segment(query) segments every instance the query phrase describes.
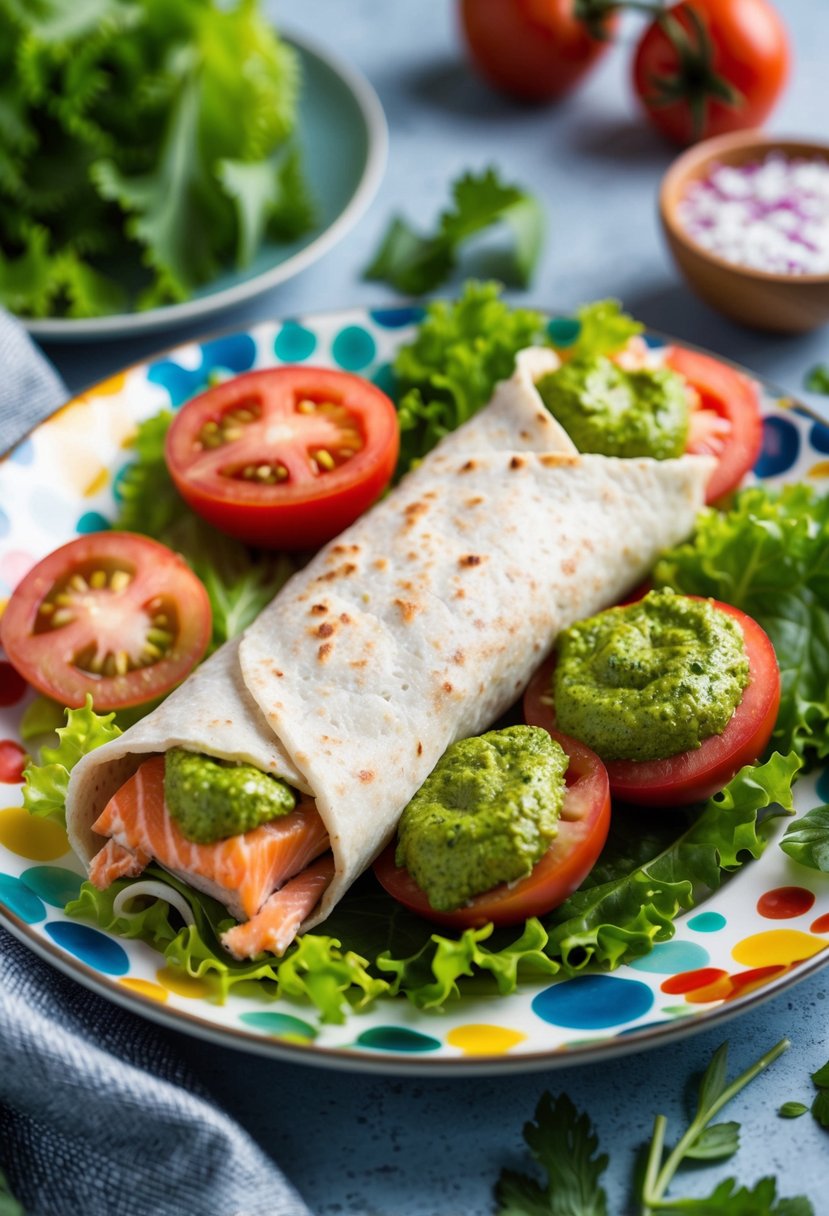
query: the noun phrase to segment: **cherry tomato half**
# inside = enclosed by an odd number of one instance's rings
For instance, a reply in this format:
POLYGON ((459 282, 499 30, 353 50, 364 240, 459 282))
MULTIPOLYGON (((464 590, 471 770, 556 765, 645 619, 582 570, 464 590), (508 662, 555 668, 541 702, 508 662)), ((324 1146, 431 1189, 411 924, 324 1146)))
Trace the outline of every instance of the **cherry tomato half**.
MULTIPOLYGON (((724 731, 703 741, 699 747, 664 759, 648 761, 615 760, 606 762, 611 794, 623 801, 649 806, 678 806, 706 799, 723 788, 741 767, 756 760, 768 744, 776 721, 780 698, 779 668, 771 641, 755 620, 730 605, 712 599, 712 605, 735 619, 742 630, 749 663, 749 681, 741 700, 724 731)), ((552 682, 555 659, 553 654, 535 673, 524 695, 523 707, 525 723, 554 731, 555 717, 552 682)))
POLYGON ((0 622, 0 640, 12 665, 39 691, 68 707, 82 707, 89 692, 97 710, 112 710, 140 704, 164 694, 181 681, 205 653, 211 634, 211 609, 206 589, 181 558, 165 546, 148 538, 123 531, 89 534, 65 544, 36 564, 15 588, 0 622))
POLYGON ((396 411, 390 399, 371 383, 348 373, 304 366, 288 366, 246 373, 206 391, 183 406, 168 431, 165 451, 168 468, 180 494, 192 509, 221 531, 256 546, 294 550, 317 547, 339 533, 375 501, 392 476, 398 454, 399 432, 396 411))
POLYGON ((635 90, 651 123, 671 140, 681 144, 762 124, 779 98, 788 77, 790 54, 787 32, 777 9, 767 0, 694 0, 673 5, 647 27, 639 42, 634 61, 633 77, 635 90))
POLYGON ((610 825, 610 794, 605 767, 597 755, 583 744, 554 730, 549 731, 569 756, 564 801, 557 834, 550 847, 527 876, 511 884, 502 884, 475 897, 464 907, 448 912, 439 912, 432 908, 427 897, 406 869, 396 866, 394 840, 374 862, 374 873, 388 894, 417 915, 442 925, 460 928, 521 923, 529 917, 542 915, 564 902, 578 887, 593 867, 604 845, 610 825))
POLYGON ((689 438, 685 449, 692 454, 709 454, 717 457, 718 463, 707 486, 706 502, 714 502, 737 487, 745 474, 754 466, 760 454, 762 443, 762 420, 758 387, 749 377, 714 358, 682 347, 671 346, 666 353, 666 365, 683 376, 697 394, 699 405, 691 413, 689 438))
POLYGON ((611 45, 609 36, 616 27, 615 15, 608 16, 600 26, 601 38, 594 37, 575 11, 575 0, 462 0, 460 11, 461 27, 473 61, 486 80, 497 89, 524 101, 539 102, 562 96, 574 87, 611 45))

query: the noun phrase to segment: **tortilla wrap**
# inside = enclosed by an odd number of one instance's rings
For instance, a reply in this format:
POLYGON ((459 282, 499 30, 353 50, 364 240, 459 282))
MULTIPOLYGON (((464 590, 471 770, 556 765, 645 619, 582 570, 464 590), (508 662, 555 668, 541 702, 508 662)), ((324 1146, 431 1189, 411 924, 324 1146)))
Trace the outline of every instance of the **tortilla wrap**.
POLYGON ((691 456, 665 461, 581 456, 542 405, 532 379, 554 366, 551 351, 522 352, 513 378, 499 385, 489 406, 443 442, 391 492, 296 574, 244 634, 218 651, 146 718, 78 763, 70 781, 66 815, 72 846, 87 863, 105 841, 90 828, 109 799, 146 756, 178 746, 217 757, 250 762, 313 795, 329 833, 337 871, 306 929, 319 922, 390 839, 403 809, 451 742, 483 731, 516 699, 562 629, 616 601, 644 577, 661 551, 689 535, 714 461, 691 456))

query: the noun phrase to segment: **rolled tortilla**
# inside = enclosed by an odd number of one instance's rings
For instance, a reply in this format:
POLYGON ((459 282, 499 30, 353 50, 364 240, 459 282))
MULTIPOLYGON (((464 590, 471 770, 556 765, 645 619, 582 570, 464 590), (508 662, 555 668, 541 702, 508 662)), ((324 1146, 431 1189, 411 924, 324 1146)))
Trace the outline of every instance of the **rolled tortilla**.
POLYGON ((157 709, 117 739, 89 754, 74 768, 66 805, 71 845, 86 863, 105 842, 91 830, 105 803, 147 755, 178 746, 224 759, 248 761, 312 795, 328 830, 336 874, 304 929, 319 923, 388 841, 403 809, 450 743, 485 729, 516 699, 562 629, 616 601, 646 575, 660 551, 686 537, 702 504, 713 461, 704 457, 622 460, 574 453, 573 444, 544 408, 532 382, 556 357, 544 352, 523 352, 513 377, 499 385, 489 406, 448 438, 380 502, 294 576, 242 637, 224 646, 157 709))

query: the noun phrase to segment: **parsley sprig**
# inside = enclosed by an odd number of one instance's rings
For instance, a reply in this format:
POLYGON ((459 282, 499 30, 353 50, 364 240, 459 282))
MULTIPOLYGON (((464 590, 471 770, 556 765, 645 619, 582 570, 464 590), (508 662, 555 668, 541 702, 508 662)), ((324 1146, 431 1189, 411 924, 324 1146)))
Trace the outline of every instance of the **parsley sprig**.
MULTIPOLYGON (((657 1114, 643 1175, 636 1196, 638 1216, 665 1216, 679 1212, 695 1216, 815 1216, 810 1202, 806 1197, 778 1198, 776 1179, 766 1176, 751 1187, 743 1187, 733 1177, 720 1181, 708 1197, 667 1197, 667 1192, 680 1167, 686 1162, 726 1160, 738 1150, 740 1125, 734 1122, 712 1122, 724 1107, 791 1045, 784 1038, 731 1082, 727 1077, 727 1044, 723 1044, 713 1056, 700 1082, 696 1112, 674 1148, 666 1151, 667 1118, 657 1114)), ((504 1170, 496 1185, 497 1216, 608 1216, 607 1195, 600 1181, 609 1159, 598 1152, 599 1140, 588 1116, 579 1112, 565 1094, 554 1100, 545 1092, 536 1107, 535 1122, 526 1123, 523 1134, 533 1156, 547 1175, 546 1188, 532 1177, 504 1170)))

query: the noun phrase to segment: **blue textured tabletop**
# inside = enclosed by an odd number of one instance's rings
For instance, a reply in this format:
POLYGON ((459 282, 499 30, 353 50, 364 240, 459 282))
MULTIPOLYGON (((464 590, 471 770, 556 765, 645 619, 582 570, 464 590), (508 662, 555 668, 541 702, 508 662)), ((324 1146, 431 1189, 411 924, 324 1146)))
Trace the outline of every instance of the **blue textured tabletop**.
MULTIPOLYGON (((827 331, 800 337, 777 337, 749 332, 719 318, 686 292, 671 266, 658 231, 655 189, 673 153, 636 115, 627 74, 635 22, 583 88, 560 106, 529 111, 486 91, 465 66, 455 28, 455 0, 286 0, 269 8, 285 27, 313 36, 361 68, 376 87, 386 112, 391 136, 388 170, 376 201, 354 231, 328 255, 285 286, 207 327, 229 329, 258 319, 357 304, 385 304, 394 298, 388 289, 360 278, 392 211, 426 224, 445 203, 449 181, 463 169, 497 164, 507 180, 524 184, 546 202, 550 234, 536 283, 523 299, 550 310, 565 310, 591 298, 613 295, 649 325, 734 358, 793 393, 801 390, 804 372, 829 354, 827 331)), ((747 1182, 774 1172, 783 1195, 806 1193, 822 1214, 829 1177, 829 1138, 811 1118, 782 1121, 775 1112, 785 1099, 810 1101, 809 1074, 829 1058, 829 972, 823 971, 724 1027, 611 1063, 519 1076, 451 1081, 379 1079, 281 1065, 181 1038, 182 1051, 216 1096, 278 1160, 319 1216, 336 1213, 381 1216, 482 1216, 492 1210, 492 1186, 502 1165, 523 1168, 522 1123, 531 1116, 542 1090, 563 1091, 591 1115, 611 1160, 607 1178, 612 1216, 632 1211, 626 1197, 636 1148, 649 1138, 654 1114, 666 1113, 674 1131, 685 1109, 686 1083, 726 1035, 731 1041, 732 1068, 744 1067, 785 1034, 793 1040, 790 1052, 735 1101, 727 1116, 744 1123, 742 1147, 727 1168, 747 1182)), ((797 69, 771 126, 777 132, 827 138, 825 81, 829 7, 810 0, 778 0, 793 37, 797 69)), ((125 342, 48 349, 74 390, 158 349, 200 333, 195 327, 125 342)), ((689 1185, 709 1189, 713 1170, 704 1169, 689 1185)))

